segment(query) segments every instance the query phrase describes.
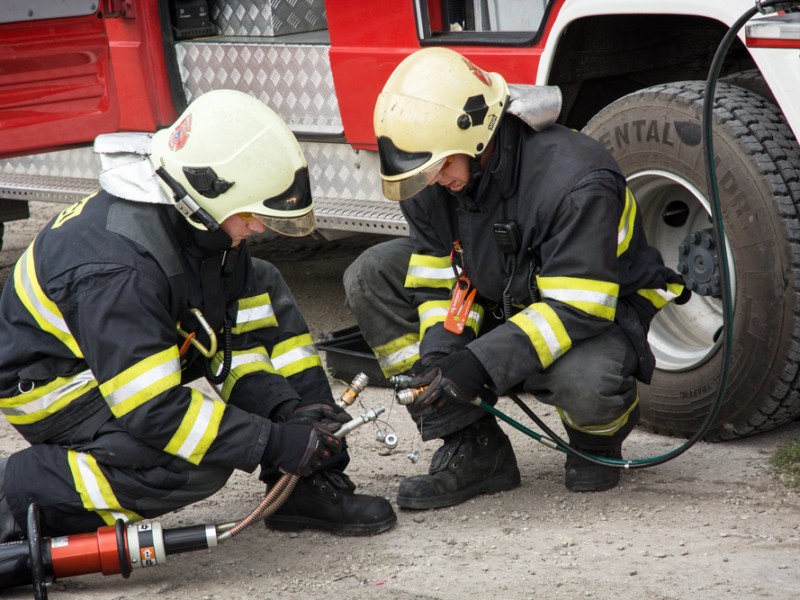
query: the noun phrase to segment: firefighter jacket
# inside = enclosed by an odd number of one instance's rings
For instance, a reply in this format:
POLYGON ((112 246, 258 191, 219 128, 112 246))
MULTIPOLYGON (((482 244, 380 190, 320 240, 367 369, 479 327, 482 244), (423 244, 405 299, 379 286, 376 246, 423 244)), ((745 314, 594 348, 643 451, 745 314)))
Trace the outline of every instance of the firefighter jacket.
POLYGON ((457 196, 437 184, 401 204, 415 246, 404 285, 418 308, 420 324, 419 355, 446 354, 466 345, 489 372, 496 390, 502 392, 549 366, 579 342, 601 333, 623 314, 633 317, 639 330, 637 350, 649 354, 651 365, 645 365, 639 377, 647 381, 652 373, 652 354, 646 346, 646 330, 655 312, 684 291, 680 278, 664 265, 658 251, 647 244, 637 206, 615 161, 599 143, 585 135, 557 125, 537 133, 513 116, 507 115, 498 131, 493 152, 481 176, 468 193, 457 196), (478 295, 467 315, 467 330, 458 336, 443 327, 457 275, 466 275, 478 295), (481 328, 488 311, 502 313, 504 297, 514 316, 486 333, 481 328), (519 231, 517 242, 502 252, 493 230, 509 231, 509 223, 519 231))
MULTIPOLYGON (((54 443, 68 446, 70 429, 113 419, 127 432, 148 446, 188 461, 251 471, 260 463, 271 429, 270 413, 282 402, 299 398, 333 402, 321 362, 304 323, 277 323, 280 305, 294 302, 293 298, 272 298, 263 281, 257 280, 246 244, 229 250, 230 238, 220 230, 213 233, 193 229, 172 206, 125 201, 102 191, 64 210, 44 228, 20 259, 1 297, 0 340, 0 411, 30 443, 54 443), (201 350, 188 342, 177 331, 200 332, 198 345, 211 350, 193 309, 198 309, 213 331, 222 331, 226 319, 230 322, 230 372, 216 387, 219 399, 185 385, 200 376, 201 350)), ((225 335, 219 333, 219 349, 207 368, 212 375, 220 372, 225 335)))

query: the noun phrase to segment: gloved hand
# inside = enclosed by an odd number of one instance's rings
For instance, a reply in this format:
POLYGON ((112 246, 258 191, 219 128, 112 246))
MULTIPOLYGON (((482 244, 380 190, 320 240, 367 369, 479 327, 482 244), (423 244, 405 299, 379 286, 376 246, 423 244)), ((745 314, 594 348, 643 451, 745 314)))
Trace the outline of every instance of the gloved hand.
POLYGON ((411 374, 417 377, 429 370, 433 365, 444 358, 449 355, 439 352, 433 352, 422 357, 413 364, 411 368, 411 374))
POLYGON ((309 476, 321 467, 323 463, 333 455, 342 452, 344 446, 342 441, 336 438, 319 423, 311 425, 297 422, 277 423, 272 422, 271 431, 261 463, 263 468, 275 465, 283 473, 296 474, 302 476, 309 476))
POLYGON ((293 423, 313 424, 317 423, 321 425, 330 433, 335 433, 343 424, 352 420, 352 416, 348 414, 345 410, 337 405, 320 402, 313 402, 311 403, 301 403, 294 408, 287 421, 293 423))
POLYGON ((408 384, 409 388, 420 387, 425 388, 416 399, 412 406, 417 409, 433 405, 440 408, 450 400, 470 403, 483 392, 491 381, 488 373, 474 354, 467 349, 463 349, 441 359, 421 375, 411 380, 408 384))

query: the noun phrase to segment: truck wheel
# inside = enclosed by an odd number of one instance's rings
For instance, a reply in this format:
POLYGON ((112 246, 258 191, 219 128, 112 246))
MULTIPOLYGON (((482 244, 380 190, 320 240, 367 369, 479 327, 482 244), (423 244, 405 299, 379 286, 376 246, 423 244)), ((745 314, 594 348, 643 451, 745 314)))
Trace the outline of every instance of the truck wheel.
MULTIPOLYGON (((726 233, 729 266, 734 292, 733 345, 732 367, 724 405, 705 437, 709 441, 725 440, 770 430, 793 419, 800 411, 797 380, 800 355, 800 227, 798 220, 800 150, 778 107, 761 96, 737 86, 718 83, 714 113, 714 148, 717 159, 716 174, 726 233)), ((704 82, 682 82, 651 87, 625 96, 598 113, 586 126, 585 132, 601 141, 617 159, 638 202, 649 242, 659 249, 667 265, 678 270, 678 262, 697 288, 687 305, 668 305, 653 321, 648 338, 658 361, 652 385, 641 387, 642 425, 655 432, 688 437, 698 430, 716 398, 721 376, 723 319, 719 288, 709 276, 714 254, 710 235, 710 215, 701 138, 701 117, 704 82), (684 242, 684 251, 697 245, 694 261, 679 257, 679 246, 684 242)))

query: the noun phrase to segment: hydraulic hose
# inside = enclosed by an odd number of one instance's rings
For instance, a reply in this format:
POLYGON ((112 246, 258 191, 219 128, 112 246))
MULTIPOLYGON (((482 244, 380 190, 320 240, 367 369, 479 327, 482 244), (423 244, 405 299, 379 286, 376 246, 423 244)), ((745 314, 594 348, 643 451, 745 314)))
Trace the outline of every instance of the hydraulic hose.
POLYGON ((713 143, 713 110, 715 89, 724 60, 743 26, 758 13, 777 6, 800 5, 798 1, 790 2, 783 0, 757 0, 755 6, 744 13, 730 28, 722 40, 710 65, 703 101, 702 124, 704 147, 705 169, 713 227, 712 232, 716 246, 719 250, 719 261, 721 268, 721 293, 723 314, 722 343, 722 360, 720 382, 714 402, 698 430, 680 446, 659 456, 640 459, 615 459, 596 456, 578 451, 557 435, 514 393, 506 393, 528 417, 532 419, 547 437, 541 435, 523 425, 486 402, 481 401, 481 407, 522 432, 547 446, 581 458, 595 464, 629 469, 649 467, 662 464, 681 455, 703 438, 716 418, 725 401, 730 377, 733 346, 733 304, 724 227, 715 170, 713 143))

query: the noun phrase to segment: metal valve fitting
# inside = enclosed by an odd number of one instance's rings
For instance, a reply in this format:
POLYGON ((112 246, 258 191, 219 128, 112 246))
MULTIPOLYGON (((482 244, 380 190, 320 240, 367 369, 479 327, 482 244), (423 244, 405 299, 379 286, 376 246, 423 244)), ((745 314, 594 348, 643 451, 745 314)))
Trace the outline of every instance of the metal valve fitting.
POLYGON ((369 378, 365 373, 361 372, 356 375, 346 389, 341 394, 337 403, 340 406, 349 406, 353 404, 360 394, 367 386, 369 382, 369 378))
POLYGON ((395 399, 398 404, 405 405, 409 405, 413 403, 425 389, 425 387, 416 387, 414 388, 407 388, 396 391, 395 399))
POLYGON ((379 406, 370 409, 358 417, 344 424, 339 428, 333 436, 339 440, 355 429, 369 422, 377 419, 379 415, 385 412, 385 407, 379 406))

